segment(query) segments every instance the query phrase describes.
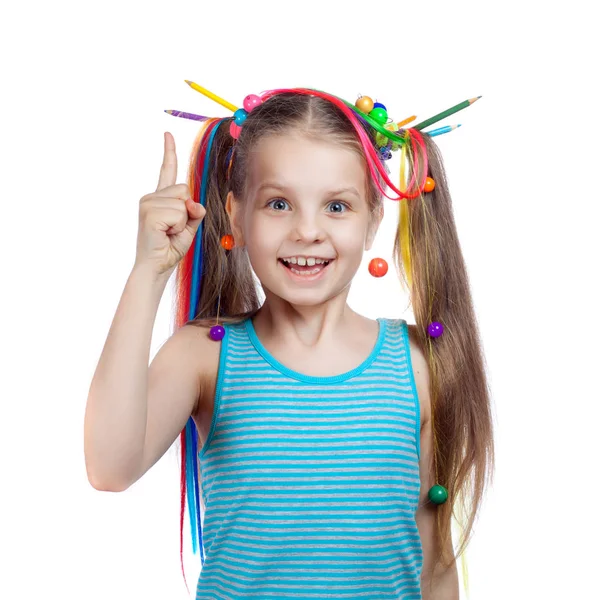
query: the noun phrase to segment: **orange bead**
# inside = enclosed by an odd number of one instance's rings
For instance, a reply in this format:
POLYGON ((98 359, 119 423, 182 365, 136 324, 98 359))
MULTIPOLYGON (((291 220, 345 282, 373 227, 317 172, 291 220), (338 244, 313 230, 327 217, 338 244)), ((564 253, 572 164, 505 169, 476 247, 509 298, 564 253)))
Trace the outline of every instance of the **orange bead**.
POLYGON ((227 250, 231 250, 234 246, 234 239, 232 235, 227 234, 221 238, 221 246, 227 250))
POLYGON ((425 193, 426 192, 432 192, 435 187, 435 182, 432 178, 428 177, 427 176, 424 188, 425 193))
POLYGON ((370 261, 368 268, 371 275, 375 277, 382 277, 387 273, 388 269, 388 264, 384 259, 380 258, 375 258, 370 261))
POLYGON ((374 106, 374 102, 370 97, 366 96, 362 96, 355 102, 355 106, 364 113, 368 114, 372 110, 374 106))

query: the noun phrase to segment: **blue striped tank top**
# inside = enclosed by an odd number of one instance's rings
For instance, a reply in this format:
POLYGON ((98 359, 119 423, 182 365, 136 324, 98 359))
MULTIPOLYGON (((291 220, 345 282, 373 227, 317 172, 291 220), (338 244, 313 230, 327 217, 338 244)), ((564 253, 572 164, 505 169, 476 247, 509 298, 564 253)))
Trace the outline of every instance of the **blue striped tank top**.
POLYGON ((221 349, 213 417, 206 443, 198 453, 205 509, 203 531, 205 558, 196 589, 196 600, 247 599, 387 599, 420 600, 422 549, 415 518, 419 495, 420 411, 409 349, 406 320, 380 318, 378 340, 366 361, 346 374, 328 377, 307 376, 294 371, 277 361, 260 342, 250 319, 227 326, 221 349))

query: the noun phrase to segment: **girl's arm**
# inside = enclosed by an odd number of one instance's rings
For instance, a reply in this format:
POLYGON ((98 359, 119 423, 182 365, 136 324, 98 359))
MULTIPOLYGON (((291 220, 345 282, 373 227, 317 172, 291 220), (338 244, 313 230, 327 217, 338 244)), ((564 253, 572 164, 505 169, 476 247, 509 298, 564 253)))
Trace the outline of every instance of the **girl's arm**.
MULTIPOLYGON (((436 518, 437 507, 428 500, 429 489, 435 484, 433 466, 433 452, 431 417, 431 406, 428 363, 417 342, 415 326, 408 325, 411 358, 419 400, 421 416, 420 446, 421 450, 419 467, 420 471, 421 489, 419 504, 416 516, 423 551, 422 590, 422 600, 459 600, 459 585, 456 564, 447 569, 441 564, 434 564, 441 551, 437 533, 436 518)), ((452 555, 452 540, 450 539, 447 555, 452 555)))
POLYGON ((123 491, 144 474, 164 453, 176 439, 195 409, 199 395, 199 372, 195 341, 200 335, 197 327, 182 327, 161 347, 149 369, 148 365, 152 332, 159 304, 168 280, 168 275, 158 277, 144 269, 134 268, 129 276, 92 381, 87 401, 84 428, 84 450, 88 479, 94 488, 105 491, 123 491))
MULTIPOLYGON (((421 432, 421 456, 420 461, 421 483, 420 506, 417 512, 416 518, 423 550, 423 567, 421 583, 423 600, 459 600, 459 583, 456 562, 450 569, 439 563, 433 565, 441 551, 437 530, 436 519, 437 506, 428 501, 428 491, 435 483, 432 473, 431 465, 432 447, 431 422, 429 418, 423 425, 421 432)), ((452 556, 453 550, 451 537, 448 544, 447 555, 452 556)), ((419 390, 420 400, 425 395, 419 390)))

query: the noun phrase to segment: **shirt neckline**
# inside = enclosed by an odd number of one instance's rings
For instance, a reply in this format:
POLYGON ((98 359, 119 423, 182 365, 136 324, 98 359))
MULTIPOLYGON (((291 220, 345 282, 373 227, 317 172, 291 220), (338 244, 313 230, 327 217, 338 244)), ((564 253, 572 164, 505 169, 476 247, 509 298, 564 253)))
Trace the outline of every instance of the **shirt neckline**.
POLYGON ((293 370, 287 367, 277 360, 265 347, 257 336, 251 317, 245 321, 245 328, 250 340, 255 348, 259 353, 270 365, 283 374, 291 378, 308 383, 329 384, 341 382, 356 376, 360 374, 372 364, 377 357, 383 345, 387 328, 387 321, 383 318, 377 318, 379 329, 376 343, 368 357, 354 369, 338 375, 324 377, 307 375, 293 370))

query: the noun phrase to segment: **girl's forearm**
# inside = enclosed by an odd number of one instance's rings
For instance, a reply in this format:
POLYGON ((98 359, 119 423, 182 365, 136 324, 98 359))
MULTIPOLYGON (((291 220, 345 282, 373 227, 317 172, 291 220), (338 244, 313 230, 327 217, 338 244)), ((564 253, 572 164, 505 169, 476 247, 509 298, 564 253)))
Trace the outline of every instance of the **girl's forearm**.
POLYGON ((433 574, 430 578, 426 578, 422 580, 422 600, 459 600, 459 586, 458 573, 456 563, 451 568, 446 568, 438 564, 433 574))
POLYGON ((88 479, 95 488, 112 491, 124 489, 137 468, 142 456, 146 429, 148 367, 152 333, 160 301, 169 276, 157 277, 145 269, 134 267, 127 281, 104 346, 91 384, 87 401, 84 425, 84 450, 88 479))

